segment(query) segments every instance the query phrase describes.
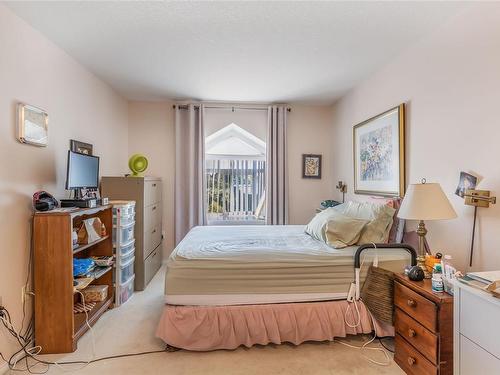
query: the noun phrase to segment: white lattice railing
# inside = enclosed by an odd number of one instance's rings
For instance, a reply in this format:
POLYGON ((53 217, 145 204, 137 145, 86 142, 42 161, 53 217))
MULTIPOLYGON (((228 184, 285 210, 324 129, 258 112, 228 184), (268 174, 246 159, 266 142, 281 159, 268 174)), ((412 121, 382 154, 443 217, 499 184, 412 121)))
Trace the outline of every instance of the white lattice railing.
POLYGON ((229 220, 263 220, 263 207, 265 196, 265 161, 259 160, 231 159, 223 159, 221 160, 206 160, 206 175, 208 210, 208 216, 209 220, 229 220))

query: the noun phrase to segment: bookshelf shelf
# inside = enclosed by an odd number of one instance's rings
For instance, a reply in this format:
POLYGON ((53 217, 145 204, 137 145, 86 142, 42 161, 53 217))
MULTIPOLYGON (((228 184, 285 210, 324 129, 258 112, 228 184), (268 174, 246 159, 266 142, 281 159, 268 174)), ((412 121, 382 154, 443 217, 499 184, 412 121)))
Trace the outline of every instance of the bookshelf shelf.
POLYGON ((77 247, 73 248, 73 254, 76 254, 93 246, 98 244, 103 241, 107 240, 109 238, 108 234, 107 236, 102 237, 98 240, 92 242, 88 244, 82 245, 78 245, 77 247))

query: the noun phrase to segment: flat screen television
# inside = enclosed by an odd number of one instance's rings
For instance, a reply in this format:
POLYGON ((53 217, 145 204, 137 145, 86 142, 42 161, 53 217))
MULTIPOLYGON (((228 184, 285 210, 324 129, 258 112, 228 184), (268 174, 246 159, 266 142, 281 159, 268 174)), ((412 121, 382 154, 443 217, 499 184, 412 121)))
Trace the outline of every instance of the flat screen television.
POLYGON ((66 185, 66 189, 70 190, 86 188, 98 188, 99 176, 99 157, 68 151, 67 174, 66 185))

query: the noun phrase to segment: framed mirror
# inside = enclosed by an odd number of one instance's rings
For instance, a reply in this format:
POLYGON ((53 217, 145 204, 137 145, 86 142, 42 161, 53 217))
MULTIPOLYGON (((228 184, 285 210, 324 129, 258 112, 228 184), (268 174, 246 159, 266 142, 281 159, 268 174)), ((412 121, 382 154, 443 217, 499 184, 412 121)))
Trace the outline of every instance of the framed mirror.
POLYGON ((27 104, 19 103, 17 112, 18 122, 18 139, 21 143, 32 144, 32 145, 44 147, 48 145, 48 113, 41 109, 27 104))

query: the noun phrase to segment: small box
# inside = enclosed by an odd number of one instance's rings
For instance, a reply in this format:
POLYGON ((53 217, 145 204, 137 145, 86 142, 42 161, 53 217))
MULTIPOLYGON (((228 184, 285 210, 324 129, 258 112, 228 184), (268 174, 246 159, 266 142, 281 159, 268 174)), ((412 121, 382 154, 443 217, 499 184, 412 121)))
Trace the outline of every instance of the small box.
POLYGON ((101 302, 106 300, 108 293, 108 285, 90 285, 81 292, 83 293, 85 300, 85 302, 101 302))

